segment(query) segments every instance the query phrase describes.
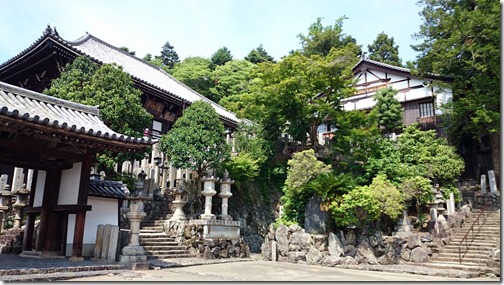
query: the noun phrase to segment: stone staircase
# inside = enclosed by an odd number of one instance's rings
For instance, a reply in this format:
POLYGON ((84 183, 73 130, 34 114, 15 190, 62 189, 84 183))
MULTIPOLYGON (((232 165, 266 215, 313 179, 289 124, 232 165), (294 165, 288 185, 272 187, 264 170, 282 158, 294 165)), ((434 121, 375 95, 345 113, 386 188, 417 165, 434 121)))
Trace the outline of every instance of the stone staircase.
POLYGON ((181 258, 185 258, 196 257, 196 255, 190 253, 185 246, 179 245, 175 238, 168 236, 163 229, 163 225, 166 219, 168 219, 166 213, 160 213, 158 216, 144 221, 141 224, 139 239, 140 245, 144 247, 148 259, 158 259, 181 258))
POLYGON ((495 249, 500 247, 500 211, 485 211, 485 218, 481 217, 479 221, 483 220, 482 226, 478 232, 477 223, 474 227, 474 236, 470 230, 467 239, 467 248, 465 240, 461 247, 461 263, 459 257, 459 247, 460 243, 467 232, 480 213, 480 210, 474 210, 470 215, 469 219, 464 223, 463 227, 457 230, 451 237, 450 243, 440 250, 439 254, 428 263, 428 266, 433 267, 456 269, 474 271, 493 272, 492 268, 488 268, 487 263, 490 257, 490 253, 495 249))

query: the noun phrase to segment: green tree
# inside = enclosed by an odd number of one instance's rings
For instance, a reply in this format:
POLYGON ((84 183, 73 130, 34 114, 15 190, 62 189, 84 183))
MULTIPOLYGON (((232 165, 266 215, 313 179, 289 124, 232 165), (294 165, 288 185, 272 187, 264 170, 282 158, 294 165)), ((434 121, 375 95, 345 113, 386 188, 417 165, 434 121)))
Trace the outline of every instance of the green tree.
POLYGON ((283 218, 285 221, 296 222, 301 225, 304 223, 304 208, 307 201, 314 194, 307 191, 304 191, 306 184, 312 179, 323 173, 328 173, 332 170, 330 165, 326 165, 322 162, 317 160, 314 151, 311 149, 302 152, 294 153, 293 157, 288 162, 287 178, 284 185, 283 190, 284 194, 281 198, 284 208, 284 216, 283 218))
POLYGON ((500 106, 500 76, 501 72, 500 59, 501 51, 500 46, 501 40, 500 2, 490 0, 466 0, 462 1, 448 0, 420 0, 420 4, 423 9, 420 13, 424 20, 419 32, 414 35, 419 40, 424 42, 411 47, 420 53, 418 60, 418 68, 422 74, 430 73, 441 74, 452 78, 454 82, 450 86, 453 92, 453 102, 446 106, 448 125, 451 135, 457 141, 469 136, 479 141, 482 137, 490 136, 492 145, 494 169, 500 173, 500 106))
POLYGON ((244 93, 248 92, 248 88, 251 77, 252 71, 255 65, 245 60, 233 60, 227 62, 223 65, 218 65, 212 73, 212 78, 215 86, 211 88, 212 98, 213 101, 218 102, 222 99, 231 95, 244 93))
POLYGON ((397 188, 389 181, 385 175, 379 175, 374 177, 372 183, 368 186, 357 186, 347 194, 343 194, 343 201, 340 203, 334 202, 331 206, 334 218, 337 225, 344 226, 354 225, 364 229, 364 225, 377 221, 389 219, 393 221, 397 219, 404 207, 403 202, 403 197, 397 188))
POLYGON ((389 88, 383 89, 375 93, 374 98, 376 102, 376 106, 375 107, 377 114, 378 123, 381 129, 382 133, 386 135, 392 133, 403 125, 402 122, 402 107, 399 101, 394 96, 399 92, 390 87, 389 88))
POLYGON ((213 65, 213 66, 217 66, 224 65, 225 63, 230 61, 233 60, 232 54, 231 54, 230 50, 226 47, 220 47, 211 57, 211 61, 213 65))
POLYGON ((230 150, 225 138, 224 127, 217 113, 209 103, 200 100, 193 103, 184 111, 183 116, 178 119, 171 130, 161 136, 159 140, 160 150, 167 156, 175 168, 187 168, 197 172, 198 178, 202 177, 203 173, 209 169, 218 170, 224 162, 230 159, 230 150))
POLYGON ((377 61, 401 67, 402 65, 401 60, 399 57, 399 46, 395 44, 393 37, 388 38, 388 35, 383 32, 378 34, 376 38, 372 44, 368 45, 369 58, 377 61))
POLYGON ((130 51, 128 47, 120 47, 119 49, 128 53, 133 56, 137 55, 136 54, 136 52, 134 51, 130 51))
POLYGON ((256 64, 264 62, 275 62, 273 57, 268 54, 264 49, 262 44, 260 44, 258 48, 251 50, 250 52, 244 59, 252 63, 256 64))
MULTIPOLYGON (((141 91, 133 87, 133 82, 128 74, 122 71, 122 67, 112 64, 104 64, 99 66, 84 56, 79 56, 73 62, 66 65, 64 70, 59 77, 53 80, 50 88, 44 91, 46 94, 71 101, 89 105, 96 105, 100 106, 100 117, 110 128, 117 132, 131 136, 141 137, 143 133, 143 130, 151 124, 152 120, 152 115, 145 110, 141 102, 141 91)), ((102 161, 109 169, 115 162, 120 163, 128 159, 135 158, 139 155, 133 156, 126 156, 123 154, 112 159, 111 156, 102 156, 102 161)))
POLYGON ((212 79, 211 60, 201 57, 189 57, 184 59, 181 63, 176 64, 174 68, 172 73, 173 77, 180 81, 195 91, 202 95, 212 99, 211 93, 210 89, 215 85, 212 79))
MULTIPOLYGON (((310 25, 307 35, 299 34, 298 37, 301 42, 302 48, 302 52, 307 56, 317 54, 323 56, 327 56, 330 52, 332 48, 341 48, 351 44, 356 45, 356 41, 354 38, 343 33, 343 21, 347 17, 342 17, 337 19, 334 25, 324 26, 322 24, 322 18, 317 18, 316 22, 310 25)), ((359 48, 359 54, 360 52, 360 46, 359 48)))
POLYGON ((167 41, 163 46, 160 54, 159 59, 161 59, 162 63, 170 69, 174 68, 175 64, 179 62, 180 62, 179 57, 173 46, 167 41))

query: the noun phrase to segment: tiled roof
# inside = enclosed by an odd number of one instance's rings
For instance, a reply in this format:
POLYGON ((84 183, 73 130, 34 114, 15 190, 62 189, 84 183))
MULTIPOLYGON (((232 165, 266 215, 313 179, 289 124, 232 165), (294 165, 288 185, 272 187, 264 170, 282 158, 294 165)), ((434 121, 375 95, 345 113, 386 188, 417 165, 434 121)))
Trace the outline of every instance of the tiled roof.
POLYGON ((196 92, 174 78, 162 69, 156 66, 152 65, 121 50, 87 33, 86 35, 75 41, 67 41, 65 42, 82 53, 104 63, 115 63, 123 67, 123 70, 132 76, 155 87, 182 99, 190 103, 194 102, 198 100, 203 100, 211 104, 219 115, 223 117, 238 123, 240 121, 235 114, 227 110, 223 107, 210 100, 196 92))
POLYGON ((142 144, 151 144, 149 139, 131 137, 123 135, 112 130, 100 120, 98 107, 80 104, 46 95, 15 86, 0 81, 0 115, 11 117, 38 124, 66 130, 72 132, 115 141, 142 144))
POLYGON ((368 58, 361 58, 359 62, 352 67, 352 71, 353 70, 358 66, 361 64, 366 62, 369 63, 386 68, 398 71, 407 73, 411 73, 411 70, 406 68, 396 66, 384 63, 378 61, 372 60, 368 58))
POLYGON ((89 187, 88 195, 95 196, 110 198, 114 198, 125 199, 125 193, 124 184, 120 181, 96 180, 90 180, 89 187))

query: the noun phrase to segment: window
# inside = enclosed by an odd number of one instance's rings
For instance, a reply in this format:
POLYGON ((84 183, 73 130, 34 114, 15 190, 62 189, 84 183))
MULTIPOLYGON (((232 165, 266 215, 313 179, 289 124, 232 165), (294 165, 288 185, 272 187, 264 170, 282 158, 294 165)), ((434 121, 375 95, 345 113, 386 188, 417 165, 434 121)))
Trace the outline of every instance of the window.
POLYGON ((425 103, 421 103, 419 104, 420 118, 431 117, 435 116, 434 115, 433 103, 431 102, 427 102, 425 103))

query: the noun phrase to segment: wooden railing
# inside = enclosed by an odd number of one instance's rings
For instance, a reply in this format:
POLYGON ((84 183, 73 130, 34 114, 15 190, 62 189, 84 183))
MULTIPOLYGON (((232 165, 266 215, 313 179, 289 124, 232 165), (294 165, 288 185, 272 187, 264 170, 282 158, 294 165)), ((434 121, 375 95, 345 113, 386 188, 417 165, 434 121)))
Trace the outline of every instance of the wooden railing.
POLYGON ((480 231, 481 227, 485 221, 480 219, 482 216, 485 217, 485 208, 484 206, 476 219, 466 233, 462 239, 459 244, 459 262, 461 265, 462 261, 462 247, 465 240, 465 248, 464 255, 468 250, 468 245, 469 247, 468 241, 468 237, 469 233, 472 233, 472 237, 471 244, 473 240, 474 242, 475 233, 474 228, 477 223, 477 233, 480 231))

